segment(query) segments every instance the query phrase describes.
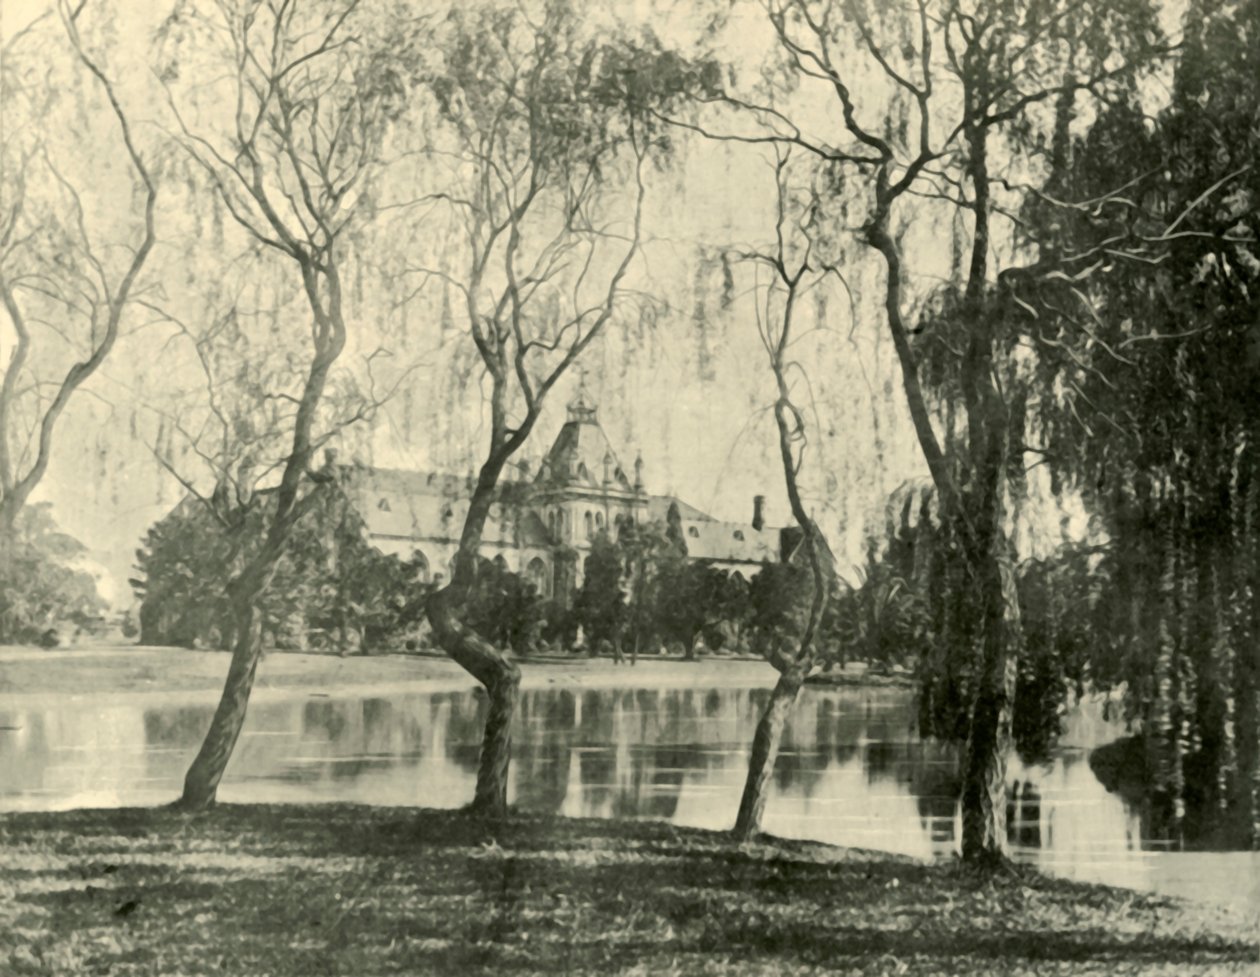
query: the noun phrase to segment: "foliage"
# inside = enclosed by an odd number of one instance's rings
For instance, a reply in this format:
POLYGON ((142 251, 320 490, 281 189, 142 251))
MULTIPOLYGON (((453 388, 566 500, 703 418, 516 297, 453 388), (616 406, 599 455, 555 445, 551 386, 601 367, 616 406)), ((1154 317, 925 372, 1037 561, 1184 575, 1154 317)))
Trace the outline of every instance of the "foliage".
POLYGON ((1233 842, 1260 845, 1260 668, 1254 651, 1260 636, 1260 417, 1255 394, 1260 387, 1260 176, 1254 164, 1260 141, 1254 122, 1260 112, 1260 3, 1192 3, 1169 105, 1153 119, 1136 100, 1114 104, 1082 138, 1061 140, 1055 159, 1055 198, 1032 202, 1024 214, 1046 243, 1034 273, 1008 277, 1007 294, 1035 348, 1046 397, 1039 434, 1058 488, 1082 496, 1108 542, 1108 613, 1097 622, 1095 674, 1099 681, 1124 687, 1130 717, 1140 731, 1152 780, 1151 813, 1172 835, 1201 836, 1220 832, 1233 842))
POLYGON ((628 616, 628 607, 622 587, 623 575, 623 554, 606 532, 602 531, 594 539, 584 565, 583 583, 574 600, 574 618, 581 627, 588 644, 592 646, 601 641, 616 643, 622 639, 628 616))
MULTIPOLYGON (((957 541, 936 515, 932 493, 907 492, 896 495, 889 507, 884 539, 872 536, 859 586, 837 597, 838 637, 843 654, 875 663, 912 663, 918 675, 920 723, 923 733, 960 741, 967 736, 966 708, 974 687, 973 657, 956 652, 958 641, 975 640, 970 615, 975 607, 965 591, 966 569, 961 563, 957 541)), ((1110 605, 1111 578, 1107 556, 1096 545, 1068 542, 1046 557, 1025 559, 1017 567, 1017 585, 1023 637, 1016 662, 1014 741, 1021 754, 1029 761, 1044 758, 1055 745, 1066 705, 1085 691, 1098 663, 1107 660, 1111 640, 1099 623, 1110 605)))
MULTIPOLYGON (((679 526, 626 522, 622 524, 615 542, 605 534, 597 535, 586 563, 584 580, 574 604, 574 620, 581 625, 589 643, 605 640, 644 649, 678 642, 690 655, 701 636, 710 649, 722 648, 737 638, 748 617, 749 589, 739 575, 687 557, 679 550, 679 526)), ((763 568, 762 573, 772 571, 773 565, 763 568)))
POLYGON ((680 642, 689 656, 694 653, 697 638, 703 637, 710 648, 720 648, 726 640, 722 626, 738 626, 744 618, 748 604, 748 586, 738 574, 715 567, 703 560, 691 560, 672 554, 658 565, 653 590, 654 615, 660 637, 666 642, 680 642))
MULTIPOLYGON (((336 485, 321 486, 321 499, 308 511, 306 531, 291 535, 268 589, 257 597, 264 630, 279 647, 305 647, 309 630, 318 629, 334 636, 343 648, 352 632, 363 650, 393 640, 415 625, 421 613, 417 600, 417 564, 378 552, 365 538, 361 518, 336 485)), ((227 595, 227 585, 263 544, 270 507, 267 502, 251 507, 245 519, 230 529, 213 519, 205 507, 190 499, 183 502, 148 531, 144 545, 137 553, 138 577, 130 581, 140 600, 141 643, 231 647, 236 626, 227 595)))
POLYGON ((90 574, 73 567, 73 561, 85 551, 81 543, 56 529, 46 504, 25 505, 17 514, 13 528, 7 532, 0 529, 0 644, 56 642, 55 628, 64 621, 83 626, 105 608, 90 574))
POLYGON ((524 577, 510 571, 491 560, 478 558, 473 585, 470 589, 465 607, 465 623, 488 641, 501 648, 509 647, 521 655, 533 651, 544 625, 544 602, 531 582, 524 577))
POLYGON ((765 566, 753 579, 748 588, 749 622, 750 632, 754 642, 760 648, 776 649, 796 642, 803 631, 808 617, 809 569, 792 563, 776 563, 765 566))

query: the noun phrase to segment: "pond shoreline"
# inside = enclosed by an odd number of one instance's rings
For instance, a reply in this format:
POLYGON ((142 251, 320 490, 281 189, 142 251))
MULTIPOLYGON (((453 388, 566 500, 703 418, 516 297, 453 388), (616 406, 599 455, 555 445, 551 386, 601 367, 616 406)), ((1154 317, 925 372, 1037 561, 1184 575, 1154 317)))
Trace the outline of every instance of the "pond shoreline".
MULTIPOLYGON (((217 699, 230 661, 226 652, 132 645, 103 645, 50 650, 25 647, 0 647, 0 700, 31 704, 47 700, 107 696, 122 701, 156 697, 191 702, 217 699)), ((459 691, 477 687, 474 679, 450 659, 435 652, 343 657, 329 654, 271 652, 260 663, 254 695, 262 698, 300 694, 336 696, 346 694, 459 691)), ((642 656, 636 664, 614 664, 611 659, 549 656, 522 660, 522 689, 635 687, 714 688, 773 686, 778 673, 762 659, 712 656, 695 661, 663 656, 642 656)), ((818 676, 809 683, 818 687, 907 687, 907 677, 874 675, 852 668, 818 676)))
POLYGON ((226 805, 192 818, 159 808, 0 815, 0 969, 17 974, 108 972, 143 977, 179 972, 276 975, 395 973, 524 974, 798 974, 827 972, 919 975, 1218 974, 1255 972, 1256 933, 1240 913, 1099 886, 1060 881, 1021 869, 994 879, 893 855, 767 837, 740 847, 725 834, 650 822, 606 821, 513 815, 504 823, 477 822, 456 812, 346 805, 226 805))

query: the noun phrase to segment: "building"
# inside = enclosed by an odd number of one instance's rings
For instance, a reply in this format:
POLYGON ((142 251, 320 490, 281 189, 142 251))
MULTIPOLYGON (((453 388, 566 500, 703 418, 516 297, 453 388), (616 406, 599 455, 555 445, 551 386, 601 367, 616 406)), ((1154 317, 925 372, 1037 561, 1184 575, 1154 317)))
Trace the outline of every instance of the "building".
MULTIPOLYGON (((481 555, 531 580, 543 596, 565 596, 580 583, 581 565, 595 537, 606 530, 614 539, 625 521, 666 523, 670 508, 676 506, 689 556, 751 579, 766 563, 790 559, 802 539, 798 528, 778 529, 764 526, 764 497, 754 497, 750 523, 721 522, 674 496, 649 494, 645 486, 641 456, 629 470, 622 464, 597 419, 597 410, 580 398, 568 408, 568 417, 536 475, 523 467, 518 478, 503 478, 483 535, 481 555)), ((419 556, 427 581, 449 576, 474 484, 473 477, 375 468, 353 468, 345 488, 365 521, 370 541, 381 551, 404 557, 419 556)))

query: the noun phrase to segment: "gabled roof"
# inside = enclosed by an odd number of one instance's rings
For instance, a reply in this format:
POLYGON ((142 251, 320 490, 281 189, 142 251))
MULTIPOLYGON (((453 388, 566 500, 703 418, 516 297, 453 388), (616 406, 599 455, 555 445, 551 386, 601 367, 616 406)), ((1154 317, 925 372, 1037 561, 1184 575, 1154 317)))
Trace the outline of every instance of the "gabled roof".
POLYGON ((680 516, 683 520, 713 521, 712 517, 702 511, 674 496, 663 495, 649 497, 647 513, 650 521, 663 523, 667 521, 669 506, 677 505, 680 516))
MULTIPOLYGON (((370 535, 419 540, 455 540, 461 533, 472 491, 470 478, 446 474, 357 467, 347 471, 345 490, 364 520, 370 535)), ((523 487, 519 482, 508 481, 501 484, 496 495, 501 500, 493 505, 483 533, 483 542, 511 545, 548 545, 548 532, 535 514, 515 504, 523 487)))
POLYGON ((722 522, 707 517, 698 520, 685 518, 681 521, 689 558, 729 562, 752 563, 777 562, 780 558, 781 537, 778 529, 755 529, 749 524, 722 522))

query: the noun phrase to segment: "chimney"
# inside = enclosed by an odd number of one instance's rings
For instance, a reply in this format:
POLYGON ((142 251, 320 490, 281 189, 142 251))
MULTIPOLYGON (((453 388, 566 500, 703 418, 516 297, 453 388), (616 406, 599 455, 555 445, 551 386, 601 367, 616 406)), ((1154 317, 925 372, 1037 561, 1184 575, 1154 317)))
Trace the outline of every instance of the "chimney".
POLYGON ((752 528, 758 531, 762 530, 765 524, 764 517, 765 497, 762 495, 755 495, 753 501, 754 507, 752 523, 752 528))

